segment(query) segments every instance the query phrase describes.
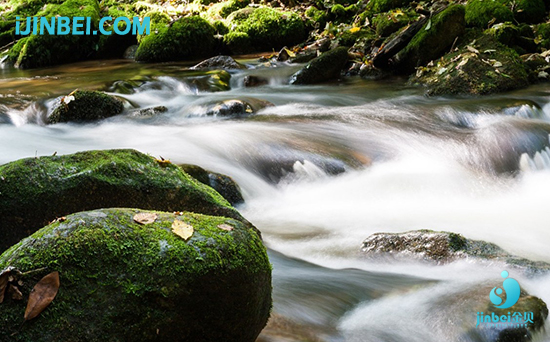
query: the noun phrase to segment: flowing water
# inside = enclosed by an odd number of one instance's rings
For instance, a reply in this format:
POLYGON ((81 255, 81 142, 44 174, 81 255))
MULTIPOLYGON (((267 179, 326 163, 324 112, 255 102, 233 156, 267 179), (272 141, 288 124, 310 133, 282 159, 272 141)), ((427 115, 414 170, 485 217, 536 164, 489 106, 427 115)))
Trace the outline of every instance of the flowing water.
MULTIPOLYGON (((378 262, 361 257, 361 242, 374 232, 402 232, 415 229, 431 229, 458 232, 467 237, 495 243, 514 255, 549 262, 550 226, 549 220, 550 186, 550 88, 543 85, 503 95, 480 98, 425 98, 421 89, 406 87, 403 80, 375 82, 351 78, 332 84, 296 87, 284 84, 297 67, 281 64, 268 68, 252 59, 244 59, 251 69, 232 73, 230 92, 201 91, 190 80, 204 74, 188 70, 189 64, 139 64, 127 61, 97 61, 31 71, 21 71, 4 67, 0 72, 0 163, 37 155, 66 154, 89 149, 132 148, 179 163, 192 163, 233 177, 241 187, 246 203, 238 209, 262 231, 274 268, 274 312, 313 333, 312 340, 331 341, 484 341, 468 332, 464 326, 475 325, 475 313, 465 317, 465 325, 450 322, 447 316, 464 309, 452 298, 488 279, 499 279, 503 264, 462 261, 439 267, 418 262, 378 262), (95 123, 43 125, 47 116, 59 98, 76 88, 109 90, 114 81, 129 79, 145 81, 133 95, 116 94, 137 107, 166 106, 169 111, 152 117, 122 115, 95 123), (205 116, 207 105, 224 99, 255 98, 274 103, 251 116, 229 118, 205 116), (270 84, 255 88, 243 88, 243 77, 252 74, 268 78, 270 84)), ((550 276, 527 278, 517 273, 522 288, 550 303, 550 276)), ((537 341, 550 340, 549 334, 535 335, 537 341)), ((289 341, 272 335, 270 341, 289 341)))

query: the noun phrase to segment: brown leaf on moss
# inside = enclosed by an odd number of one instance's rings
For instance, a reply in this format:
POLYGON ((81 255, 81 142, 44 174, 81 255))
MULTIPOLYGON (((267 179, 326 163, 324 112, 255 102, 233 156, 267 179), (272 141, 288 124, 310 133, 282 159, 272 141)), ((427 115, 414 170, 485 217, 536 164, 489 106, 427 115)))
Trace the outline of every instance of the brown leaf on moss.
POLYGON ((235 228, 230 225, 226 224, 219 224, 221 225, 216 226, 220 229, 228 231, 231 231, 235 228))
POLYGON ((194 232, 194 227, 180 220, 176 219, 173 223, 172 226, 172 230, 174 233, 182 238, 187 241, 193 234, 194 232))
POLYGON ((29 296, 29 300, 27 306, 24 317, 25 321, 30 320, 38 316, 53 300, 56 296, 60 287, 59 272, 55 271, 42 278, 34 287, 29 296))
POLYGON ((155 213, 139 213, 133 216, 134 221, 140 224, 142 224, 144 225, 153 223, 157 218, 159 216, 155 213))
POLYGON ((2 303, 4 299, 5 293, 8 286, 8 284, 11 280, 12 273, 13 267, 9 267, 0 272, 0 303, 2 303))

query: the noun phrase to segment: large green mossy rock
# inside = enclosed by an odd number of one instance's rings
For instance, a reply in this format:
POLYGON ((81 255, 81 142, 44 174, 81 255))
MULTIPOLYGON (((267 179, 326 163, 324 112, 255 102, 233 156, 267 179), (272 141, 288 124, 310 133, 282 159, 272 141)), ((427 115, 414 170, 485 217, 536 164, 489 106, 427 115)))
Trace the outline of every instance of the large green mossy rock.
POLYGON ((481 28, 488 28, 489 24, 503 23, 501 22, 513 21, 514 15, 512 11, 504 4, 502 0, 469 0, 466 5, 466 9, 465 18, 466 22, 469 26, 473 26, 481 28))
POLYGON ((70 122, 74 121, 79 122, 94 121, 114 116, 120 114, 123 110, 123 102, 114 97, 98 91, 88 91, 76 90, 62 98, 60 102, 52 112, 48 119, 49 123, 70 122))
POLYGON ((151 34, 143 37, 140 42, 135 58, 137 61, 152 62, 159 62, 189 60, 210 56, 215 53, 216 43, 214 36, 216 32, 213 26, 206 20, 198 16, 192 16, 180 19, 169 25, 162 24, 151 28, 151 34))
POLYGON ((412 2, 412 0, 370 0, 367 5, 366 10, 371 13, 375 14, 389 11, 389 10, 405 6, 412 2))
POLYGON ((234 13, 228 18, 233 30, 224 36, 224 42, 232 53, 245 53, 259 51, 270 51, 274 49, 279 49, 285 46, 291 46, 299 43, 307 38, 307 32, 304 23, 298 14, 291 12, 285 12, 270 8, 263 8, 254 9, 250 8, 243 9, 234 13))
POLYGON ((303 68, 290 77, 290 84, 300 85, 313 84, 319 83, 335 79, 339 77, 342 70, 349 58, 348 55, 348 47, 339 47, 324 53, 311 61, 303 68))
MULTIPOLYGON (((31 35, 20 39, 9 51, 7 60, 18 68, 34 68, 74 62, 90 58, 98 49, 99 35, 46 35, 31 35)), ((30 15, 49 18, 63 16, 71 18, 76 17, 90 17, 92 21, 92 30, 97 29, 100 16, 99 4, 97 0, 70 0, 56 3, 43 4, 47 1, 33 1, 19 5, 13 10, 13 14, 22 14, 23 19, 30 15)))
POLYGON ((166 161, 159 160, 134 150, 83 151, 72 155, 29 158, 16 161, 0 166, 0 251, 7 248, 58 217, 85 210, 113 207, 130 207, 146 209, 170 211, 188 211, 211 215, 220 215, 238 219, 242 219, 239 213, 213 189, 197 181, 188 175, 179 167, 166 161))
POLYGON ((465 42, 458 50, 447 54, 431 66, 419 68, 411 80, 413 84, 421 84, 427 87, 427 95, 435 95, 466 94, 482 95, 507 91, 524 87, 528 85, 528 75, 524 64, 518 54, 512 49, 498 42, 492 34, 484 34, 476 39, 465 42))
POLYGON ((430 20, 424 26, 413 38, 411 41, 397 56, 404 70, 408 72, 413 72, 415 67, 425 65, 430 61, 438 58, 446 52, 460 35, 464 32, 465 28, 464 15, 465 11, 464 6, 456 4, 450 6, 430 20))
POLYGON ((40 278, 50 272, 59 271, 60 289, 54 301, 36 318, 22 325, 27 300, 18 301, 7 298, 0 306, 0 340, 18 342, 53 342, 156 341, 253 342, 267 322, 271 306, 271 267, 261 239, 254 229, 234 219, 187 213, 170 213, 156 212, 157 217, 153 223, 143 225, 134 221, 135 215, 144 211, 136 209, 103 209, 69 215, 64 221, 51 224, 11 248, 0 256, 0 270, 10 266, 24 273, 35 270, 20 279, 24 285, 19 287, 25 299, 40 278), (174 233, 171 228, 177 220, 193 227, 193 234, 187 241, 174 233))

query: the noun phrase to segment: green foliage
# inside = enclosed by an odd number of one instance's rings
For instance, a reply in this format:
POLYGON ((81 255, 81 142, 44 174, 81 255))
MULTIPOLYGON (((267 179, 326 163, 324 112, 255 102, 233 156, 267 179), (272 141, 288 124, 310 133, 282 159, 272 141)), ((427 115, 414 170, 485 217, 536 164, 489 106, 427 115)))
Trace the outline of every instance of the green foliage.
POLYGON ((244 20, 236 20, 233 22, 237 26, 224 39, 230 50, 234 52, 239 51, 243 52, 262 51, 268 51, 274 49, 278 49, 286 45, 290 46, 299 43, 306 38, 307 34, 304 23, 298 15, 292 12, 284 12, 269 8, 260 8, 253 10, 244 20), (248 36, 248 41, 246 42, 246 36, 248 36))
POLYGON ((335 4, 331 9, 331 14, 336 17, 343 17, 347 14, 346 13, 345 7, 339 4, 335 4))
POLYGON ((224 35, 228 33, 229 32, 229 28, 226 26, 224 22, 220 20, 215 20, 217 21, 212 22, 212 26, 213 26, 216 32, 216 34, 224 35))
POLYGON ((535 42, 545 49, 550 49, 550 23, 544 23, 537 25, 535 28, 535 42))
POLYGON ((170 26, 157 26, 155 32, 151 32, 151 34, 142 38, 135 57, 137 61, 156 62, 187 60, 203 57, 213 54, 216 42, 214 38, 215 30, 206 20, 198 16, 181 18, 170 26))
POLYGON ((513 21, 514 16, 511 10, 499 0, 469 0, 466 6, 465 19, 467 25, 482 28, 487 28, 491 24, 513 21))

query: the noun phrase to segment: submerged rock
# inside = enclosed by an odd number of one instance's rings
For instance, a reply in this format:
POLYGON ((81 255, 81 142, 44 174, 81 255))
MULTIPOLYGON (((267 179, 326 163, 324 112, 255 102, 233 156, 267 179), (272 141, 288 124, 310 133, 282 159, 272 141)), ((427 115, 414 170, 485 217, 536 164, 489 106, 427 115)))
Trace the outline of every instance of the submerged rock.
POLYGON ((191 176, 200 182, 213 188, 232 205, 242 204, 244 201, 239 185, 230 177, 222 174, 209 171, 204 169, 199 166, 190 164, 184 164, 179 166, 191 176))
POLYGON ((144 118, 156 116, 160 114, 164 113, 168 111, 168 108, 164 106, 156 106, 152 107, 135 109, 128 114, 134 117, 139 117, 144 118))
POLYGON ((198 76, 188 78, 184 80, 186 83, 200 91, 216 92, 221 91, 227 91, 231 89, 230 82, 231 74, 225 70, 212 70, 198 76))
POLYGON ((342 70, 348 60, 348 52, 346 47, 339 47, 335 49, 324 53, 310 62, 303 68, 296 73, 291 77, 290 84, 302 85, 309 84, 314 84, 335 79, 339 77, 342 70))
POLYGON ((253 87, 265 85, 269 83, 269 80, 265 78, 259 76, 253 75, 248 75, 244 77, 243 81, 243 85, 246 87, 253 87))
POLYGON ((48 119, 50 124, 64 122, 82 122, 99 120, 120 114, 123 110, 123 103, 115 97, 106 94, 102 92, 96 91, 76 90, 61 99, 60 103, 52 112, 48 119))
POLYGON ((221 70, 242 69, 246 69, 246 66, 239 63, 229 56, 217 56, 210 58, 199 63, 190 69, 217 69, 221 70))
POLYGON ((211 215, 220 215, 239 219, 243 218, 217 192, 192 178, 175 165, 165 160, 159 160, 134 150, 106 150, 82 152, 70 155, 32 158, 23 159, 0 166, 0 250, 3 250, 55 219, 79 211, 110 207, 127 207, 171 211, 189 211, 211 215))
POLYGON ((44 274, 59 271, 60 290, 52 303, 37 317, 20 328, 27 301, 6 299, 0 306, 0 340, 18 342, 83 341, 156 341, 253 342, 267 322, 271 306, 271 266, 261 239, 255 229, 234 219, 201 215, 187 212, 180 213, 151 212, 138 209, 103 209, 94 211, 76 213, 45 227, 13 247, 0 256, 0 270, 10 266, 22 272, 20 290, 25 299, 44 274), (152 223, 139 224, 135 214, 150 215, 152 223), (183 226, 193 234, 188 237, 175 228, 183 226))
POLYGON ((370 236, 363 242, 362 251, 365 256, 376 258, 389 258, 418 259, 439 264, 445 264, 463 259, 471 259, 500 261, 523 270, 529 273, 544 272, 550 271, 550 264, 542 262, 535 262, 512 255, 495 244, 483 241, 467 239, 462 235, 450 232, 441 232, 429 230, 417 230, 401 233, 376 233, 370 236))
POLYGON ((249 115, 254 113, 266 107, 273 106, 273 104, 267 101, 251 98, 247 98, 243 99, 235 99, 225 100, 214 104, 210 106, 206 111, 206 115, 211 116, 236 116, 249 115))

